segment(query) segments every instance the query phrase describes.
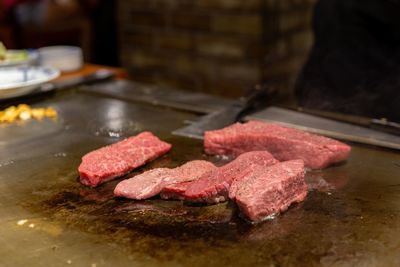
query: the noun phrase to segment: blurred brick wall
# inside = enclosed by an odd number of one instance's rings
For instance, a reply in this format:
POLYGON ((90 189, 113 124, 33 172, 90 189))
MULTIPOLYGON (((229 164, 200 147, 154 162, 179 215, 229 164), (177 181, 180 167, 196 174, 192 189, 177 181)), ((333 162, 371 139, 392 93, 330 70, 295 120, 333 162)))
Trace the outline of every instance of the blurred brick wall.
POLYGON ((315 0, 141 0, 118 0, 118 26, 121 63, 130 73, 134 80, 155 83, 195 91, 202 91, 232 97, 236 97, 243 94, 245 88, 262 81, 268 81, 275 85, 285 95, 290 94, 290 89, 312 43, 310 24, 312 9, 315 0))

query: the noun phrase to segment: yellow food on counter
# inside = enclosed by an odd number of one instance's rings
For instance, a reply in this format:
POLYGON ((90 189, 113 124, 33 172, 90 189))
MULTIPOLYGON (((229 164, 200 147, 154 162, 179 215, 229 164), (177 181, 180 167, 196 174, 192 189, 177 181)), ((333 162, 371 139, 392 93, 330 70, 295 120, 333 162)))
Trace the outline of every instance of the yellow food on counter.
POLYGON ((57 112, 54 108, 50 107, 44 108, 32 108, 28 105, 24 104, 21 104, 17 106, 11 106, 1 111, 0 112, 0 123, 11 123, 18 120, 22 120, 23 121, 31 119, 36 119, 40 120, 44 118, 56 118, 57 116, 57 112))

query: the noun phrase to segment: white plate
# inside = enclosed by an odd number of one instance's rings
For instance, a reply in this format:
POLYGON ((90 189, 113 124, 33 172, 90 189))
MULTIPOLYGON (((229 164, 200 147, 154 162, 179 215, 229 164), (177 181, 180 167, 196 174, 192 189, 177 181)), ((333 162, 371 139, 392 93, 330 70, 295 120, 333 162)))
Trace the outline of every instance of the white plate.
MULTIPOLYGON (((21 66, 28 66, 34 59, 35 55, 32 53, 26 52, 28 53, 28 57, 23 59, 12 59, 0 60, 0 68, 6 67, 21 66)), ((25 50, 12 50, 10 49, 6 51, 6 54, 9 55, 18 54, 22 52, 25 52, 25 50)))
POLYGON ((48 67, 10 67, 8 68, 0 68, 0 99, 2 99, 19 96, 23 95, 28 94, 34 90, 42 84, 50 81, 56 78, 60 75, 60 71, 56 69, 48 67))

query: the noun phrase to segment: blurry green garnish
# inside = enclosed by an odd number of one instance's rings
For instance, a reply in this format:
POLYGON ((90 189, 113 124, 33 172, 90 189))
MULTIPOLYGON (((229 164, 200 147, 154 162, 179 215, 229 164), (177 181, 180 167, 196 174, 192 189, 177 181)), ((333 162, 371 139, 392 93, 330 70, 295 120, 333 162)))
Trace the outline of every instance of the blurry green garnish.
POLYGON ((0 60, 4 60, 6 56, 6 48, 2 42, 0 42, 0 60))
POLYGON ((21 61, 27 59, 28 59, 29 55, 27 51, 25 50, 7 50, 3 43, 1 41, 0 44, 0 61, 21 61))

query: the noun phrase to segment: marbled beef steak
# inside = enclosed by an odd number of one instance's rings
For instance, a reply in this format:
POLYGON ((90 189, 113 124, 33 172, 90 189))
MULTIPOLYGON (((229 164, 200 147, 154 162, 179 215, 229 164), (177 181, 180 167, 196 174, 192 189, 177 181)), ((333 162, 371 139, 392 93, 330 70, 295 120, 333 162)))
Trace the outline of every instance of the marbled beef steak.
POLYGON ((185 200, 185 193, 189 185, 193 183, 193 181, 189 181, 191 182, 185 182, 173 184, 168 185, 164 187, 160 194, 160 197, 163 199, 170 199, 185 200))
POLYGON ((120 182, 116 187, 114 191, 114 195, 137 200, 149 198, 159 194, 166 186, 178 183, 186 182, 195 180, 205 173, 216 168, 212 163, 202 160, 194 160, 186 163, 179 167, 171 169, 167 168, 158 168, 150 170, 126 180, 120 182))
POLYGON ((254 222, 258 222, 262 221, 288 209, 291 204, 303 201, 306 197, 308 188, 304 180, 304 164, 302 160, 293 160, 282 162, 268 167, 262 166, 255 166, 252 171, 246 174, 237 185, 237 190, 234 198, 242 214, 248 219, 254 222))
POLYGON ((215 203, 222 202, 227 200, 230 187, 232 183, 235 179, 240 179, 250 169, 257 165, 268 166, 275 164, 278 162, 268 151, 252 151, 241 155, 231 162, 210 172, 206 173, 197 180, 189 184, 184 195, 185 200, 193 202, 198 202, 215 203))
POLYGON ((82 184, 94 187, 109 180, 125 175, 134 169, 147 163, 166 153, 171 149, 171 145, 162 141, 150 132, 143 132, 139 134, 116 143, 93 151, 83 156, 82 161, 78 169, 80 176, 80 180, 82 184))
POLYGON ((219 130, 209 131, 205 132, 204 143, 205 153, 215 155, 232 155, 236 156, 248 151, 263 150, 267 150, 277 159, 281 161, 297 159, 302 159, 307 167, 313 169, 319 169, 324 168, 334 163, 346 160, 350 154, 351 147, 339 141, 276 124, 257 121, 250 121, 246 123, 237 123, 219 130))

